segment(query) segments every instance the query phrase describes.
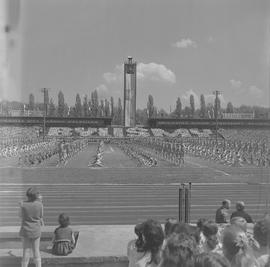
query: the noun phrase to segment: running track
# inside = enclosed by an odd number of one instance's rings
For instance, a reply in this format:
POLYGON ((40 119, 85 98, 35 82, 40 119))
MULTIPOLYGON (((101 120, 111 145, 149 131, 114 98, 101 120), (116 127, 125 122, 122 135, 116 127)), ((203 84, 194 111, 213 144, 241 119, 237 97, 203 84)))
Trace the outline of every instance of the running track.
POLYGON ((18 202, 23 199, 26 189, 31 186, 36 185, 42 193, 44 200, 44 208, 45 224, 50 225, 56 225, 58 215, 63 212, 69 213, 73 225, 108 224, 135 224, 148 218, 154 218, 162 222, 169 217, 178 217, 178 189, 181 182, 191 181, 193 184, 192 188, 191 219, 194 223, 200 217, 214 219, 215 211, 219 206, 222 199, 228 198, 234 203, 238 200, 245 201, 247 211, 256 219, 263 215, 265 211, 269 211, 268 203, 270 199, 269 174, 268 170, 235 168, 231 168, 196 159, 188 158, 184 168, 172 168, 167 162, 158 168, 136 168, 134 162, 130 160, 114 147, 109 146, 104 154, 104 160, 107 168, 97 169, 89 169, 87 166, 94 156, 95 149, 91 148, 84 150, 69 161, 65 166, 44 168, 2 168, 0 174, 0 226, 19 225, 18 212, 18 202))
MULTIPOLYGON (((82 225, 99 224, 134 224, 149 218, 154 218, 162 222, 169 217, 178 217, 178 185, 168 184, 150 184, 146 185, 132 184, 70 184, 39 184, 38 186, 44 197, 44 209, 45 223, 48 225, 57 225, 57 217, 60 213, 65 212, 69 214, 72 220, 72 224, 82 225)), ((194 184, 192 188, 192 198, 191 219, 194 223, 200 217, 214 219, 215 210, 220 205, 220 201, 225 198, 229 198, 234 203, 238 200, 245 200, 247 207, 247 211, 256 219, 260 217, 266 210, 266 195, 270 192, 266 185, 230 184, 194 184)), ((18 207, 18 203, 23 197, 24 192, 30 184, 5 184, 1 186, 0 195, 1 204, 0 209, 1 216, 0 221, 0 226, 9 225, 18 225, 19 221, 17 217, 18 207)))

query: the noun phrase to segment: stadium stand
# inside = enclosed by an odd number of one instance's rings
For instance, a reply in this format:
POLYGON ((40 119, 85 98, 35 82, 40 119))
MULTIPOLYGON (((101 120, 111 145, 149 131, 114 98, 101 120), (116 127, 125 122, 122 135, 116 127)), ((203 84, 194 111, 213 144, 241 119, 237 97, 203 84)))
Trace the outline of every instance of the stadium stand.
POLYGON ((140 136, 143 137, 149 137, 150 135, 149 131, 148 130, 148 129, 136 127, 134 128, 128 128, 126 131, 127 136, 130 137, 140 136))

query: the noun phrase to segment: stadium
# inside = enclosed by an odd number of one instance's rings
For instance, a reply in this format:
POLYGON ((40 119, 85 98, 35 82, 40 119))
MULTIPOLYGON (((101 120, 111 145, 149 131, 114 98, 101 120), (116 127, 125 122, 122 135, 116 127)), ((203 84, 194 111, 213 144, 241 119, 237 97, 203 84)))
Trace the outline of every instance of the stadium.
POLYGON ((4 31, 0 35, 5 42, 1 47, 3 72, 0 78, 0 121, 0 266, 26 266, 158 267, 270 267, 270 112, 268 100, 269 79, 265 59, 269 56, 258 43, 265 44, 270 40, 260 30, 268 19, 264 4, 253 3, 237 5, 232 2, 224 5, 194 3, 190 6, 184 1, 172 1, 166 6, 159 0, 155 4, 143 5, 138 2, 128 6, 121 0, 112 4, 107 1, 59 1, 33 1, 7 0, 0 15, 0 23, 4 31), (129 51, 138 58, 138 62, 130 56, 121 57, 129 51), (239 19, 239 12, 243 12, 243 21, 239 19), (245 42, 235 37, 241 35, 245 42))

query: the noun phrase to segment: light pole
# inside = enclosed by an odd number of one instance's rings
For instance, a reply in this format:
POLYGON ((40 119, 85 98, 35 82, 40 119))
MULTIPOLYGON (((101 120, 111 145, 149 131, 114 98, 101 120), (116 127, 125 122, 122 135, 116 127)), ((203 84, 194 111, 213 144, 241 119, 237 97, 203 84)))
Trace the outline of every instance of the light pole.
POLYGON ((43 141, 45 140, 45 136, 46 124, 47 108, 46 98, 46 94, 48 94, 48 88, 42 88, 41 91, 43 93, 44 99, 44 104, 43 119, 43 141))
POLYGON ((218 97, 221 93, 221 92, 217 90, 212 93, 215 95, 215 123, 216 139, 216 145, 218 142, 218 97))

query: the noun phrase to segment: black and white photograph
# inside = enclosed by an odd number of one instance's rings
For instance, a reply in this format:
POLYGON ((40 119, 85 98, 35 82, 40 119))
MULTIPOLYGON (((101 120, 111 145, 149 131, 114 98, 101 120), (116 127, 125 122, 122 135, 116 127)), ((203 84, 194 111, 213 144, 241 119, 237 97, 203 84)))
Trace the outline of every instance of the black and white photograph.
POLYGON ((0 0, 0 267, 216 267, 270 267, 270 0, 0 0))

